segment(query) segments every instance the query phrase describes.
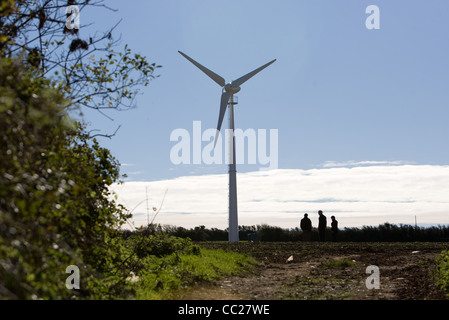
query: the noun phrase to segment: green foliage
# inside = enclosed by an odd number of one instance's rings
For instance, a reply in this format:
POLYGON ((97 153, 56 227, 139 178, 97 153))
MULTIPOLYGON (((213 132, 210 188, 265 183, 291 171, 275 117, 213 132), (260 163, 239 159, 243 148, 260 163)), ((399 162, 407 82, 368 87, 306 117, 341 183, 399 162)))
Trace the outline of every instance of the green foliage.
POLYGON ((149 255, 153 255, 159 257, 169 255, 176 252, 181 253, 190 253, 200 249, 196 246, 192 245, 189 239, 185 239, 172 236, 165 233, 159 232, 151 234, 149 228, 144 230, 135 232, 130 236, 128 236, 126 241, 132 246, 132 252, 135 253, 138 258, 143 258, 149 255))
POLYGON ((63 293, 53 285, 44 286, 45 282, 61 283, 57 276, 61 272, 55 272, 58 267, 50 256, 59 255, 65 265, 71 265, 76 255, 70 250, 64 250, 65 245, 55 227, 55 221, 64 219, 61 212, 62 197, 66 191, 69 181, 65 179, 65 184, 60 183, 66 176, 59 171, 60 156, 58 150, 63 148, 65 135, 70 129, 64 115, 64 107, 67 102, 58 92, 49 88, 46 82, 35 78, 15 61, 1 59, 0 68, 0 142, 2 153, 0 172, 0 259, 1 257, 0 274, 5 283, 2 292, 6 292, 7 296, 20 298, 57 296, 63 293))
POLYGON ((437 270, 436 274, 437 280, 437 286, 447 293, 446 294, 449 298, 449 250, 445 250, 447 251, 443 251, 437 260, 437 270))
POLYGON ((202 282, 215 280, 221 277, 237 274, 247 270, 251 270, 257 263, 254 259, 232 251, 203 249, 196 245, 188 238, 184 239, 167 234, 160 225, 151 224, 144 229, 133 231, 126 230, 121 232, 122 242, 126 250, 124 263, 129 274, 127 280, 121 283, 121 286, 133 291, 133 297, 140 299, 157 299, 170 298, 176 291, 202 282))
POLYGON ((170 297, 174 290, 183 288, 206 281, 210 281, 218 279, 222 277, 239 274, 244 271, 249 271, 257 264, 254 259, 235 252, 220 250, 198 249, 180 253, 176 252, 162 257, 148 256, 143 264, 147 267, 141 271, 141 280, 135 284, 137 299, 161 299, 170 297))
POLYGON ((326 268, 345 268, 353 266, 355 264, 352 260, 346 259, 340 259, 342 260, 328 261, 324 264, 325 269, 326 268))
POLYGON ((119 179, 118 163, 106 149, 101 148, 95 140, 91 140, 64 112, 70 103, 60 91, 50 86, 50 82, 35 75, 34 71, 27 70, 16 60, 0 59, 0 146, 2 153, 0 172, 0 276, 2 280, 0 287, 0 297, 25 299, 34 298, 68 298, 73 295, 83 297, 95 296, 97 291, 105 290, 103 285, 77 291, 70 291, 65 288, 66 267, 73 264, 78 265, 82 273, 82 280, 106 278, 118 274, 115 265, 121 259, 119 245, 114 238, 117 229, 128 216, 112 199, 108 186, 119 179))

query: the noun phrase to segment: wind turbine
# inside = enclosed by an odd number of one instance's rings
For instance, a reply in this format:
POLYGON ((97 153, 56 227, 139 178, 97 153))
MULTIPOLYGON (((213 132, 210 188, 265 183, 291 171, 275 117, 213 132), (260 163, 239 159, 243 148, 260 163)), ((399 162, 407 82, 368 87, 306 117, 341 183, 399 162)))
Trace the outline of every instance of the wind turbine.
POLYGON ((221 87, 222 87, 222 92, 217 130, 214 142, 214 148, 215 148, 220 131, 227 106, 229 105, 230 119, 230 139, 229 183, 229 234, 228 236, 229 242, 239 242, 238 221, 237 198, 236 173, 234 123, 234 101, 233 96, 241 90, 240 86, 261 71, 276 61, 275 59, 247 74, 237 79, 226 84, 225 79, 202 65, 179 50, 178 52, 202 71, 221 87))

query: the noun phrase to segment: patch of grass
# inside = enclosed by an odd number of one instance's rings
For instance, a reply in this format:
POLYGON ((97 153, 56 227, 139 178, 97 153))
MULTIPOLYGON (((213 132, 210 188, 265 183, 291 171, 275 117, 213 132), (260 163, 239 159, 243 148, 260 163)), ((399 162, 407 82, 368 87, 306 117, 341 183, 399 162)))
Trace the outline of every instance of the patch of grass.
POLYGON ((232 275, 240 274, 246 271, 250 271, 257 263, 254 259, 235 252, 221 250, 201 249, 199 252, 182 254, 176 253, 160 258, 153 256, 147 257, 143 263, 146 265, 146 269, 140 277, 139 281, 134 284, 136 291, 136 299, 163 299, 170 296, 173 291, 204 282, 216 280, 220 278, 232 275))
POLYGON ((449 297, 449 250, 445 251, 443 251, 437 260, 437 270, 436 274, 437 282, 437 286, 445 292, 448 297, 449 297))
POLYGON ((329 261, 324 264, 324 268, 339 268, 343 269, 344 268, 353 266, 355 264, 352 260, 346 259, 340 259, 342 260, 329 261))

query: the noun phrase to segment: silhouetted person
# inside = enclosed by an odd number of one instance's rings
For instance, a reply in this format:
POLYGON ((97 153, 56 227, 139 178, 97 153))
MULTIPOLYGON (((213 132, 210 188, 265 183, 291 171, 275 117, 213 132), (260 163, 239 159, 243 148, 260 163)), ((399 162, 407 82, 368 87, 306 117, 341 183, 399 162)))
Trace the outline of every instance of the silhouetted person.
POLYGON ((300 227, 303 232, 303 240, 306 241, 310 241, 311 239, 312 223, 310 219, 309 220, 308 215, 306 212, 303 219, 301 219, 300 226, 300 227))
POLYGON ((338 227, 338 222, 335 217, 336 216, 331 216, 331 221, 332 219, 331 225, 332 237, 332 241, 336 242, 337 241, 338 227))
POLYGON ((327 224, 327 220, 322 211, 320 210, 318 211, 319 217, 319 222, 318 226, 319 238, 320 241, 325 241, 325 232, 327 224))

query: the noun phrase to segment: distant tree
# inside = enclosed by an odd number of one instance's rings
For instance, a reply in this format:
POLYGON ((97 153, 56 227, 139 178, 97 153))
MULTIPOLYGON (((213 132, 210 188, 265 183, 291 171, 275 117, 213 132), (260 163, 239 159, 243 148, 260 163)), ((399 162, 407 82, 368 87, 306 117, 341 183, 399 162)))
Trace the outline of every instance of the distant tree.
MULTIPOLYGON (((385 223, 378 226, 346 227, 340 231, 338 241, 363 242, 402 242, 423 241, 436 242, 449 240, 449 226, 434 226, 425 228, 402 224, 398 225, 385 223)), ((279 241, 283 242, 302 241, 302 232, 298 227, 291 229, 284 228, 264 224, 255 226, 239 226, 239 239, 247 242, 249 233, 257 233, 259 241, 270 242, 279 241)), ((208 229, 203 226, 196 227, 191 229, 186 229, 182 227, 169 226, 165 226, 164 230, 169 234, 198 241, 226 241, 228 238, 228 229, 223 230, 215 228, 208 229)), ((318 241, 318 232, 315 227, 312 231, 311 241, 318 241)), ((326 231, 326 239, 331 239, 331 232, 329 227, 326 231)))

